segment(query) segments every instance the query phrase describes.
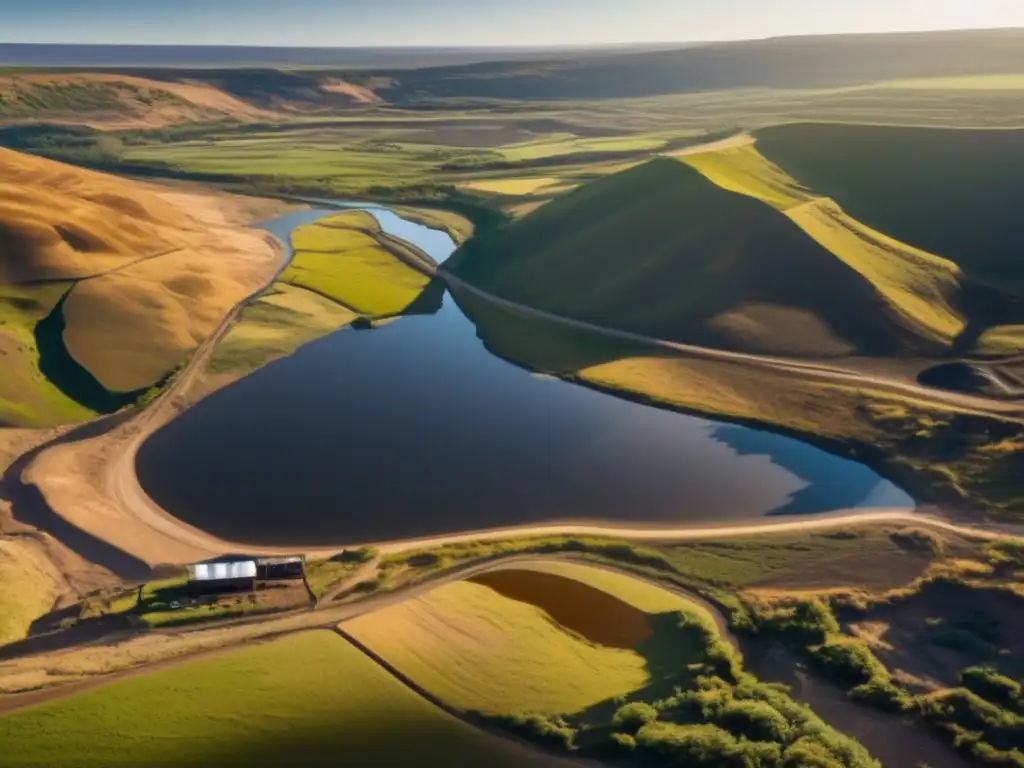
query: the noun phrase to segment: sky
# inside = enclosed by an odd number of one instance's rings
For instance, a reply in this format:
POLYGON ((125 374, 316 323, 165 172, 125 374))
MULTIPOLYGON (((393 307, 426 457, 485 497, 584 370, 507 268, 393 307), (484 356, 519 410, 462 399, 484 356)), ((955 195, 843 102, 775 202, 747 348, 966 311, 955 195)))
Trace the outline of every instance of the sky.
POLYGON ((0 42, 268 45, 283 46, 537 46, 571 44, 649 42, 678 42, 749 39, 786 35, 1024 26, 1024 0, 0 0, 0 42))

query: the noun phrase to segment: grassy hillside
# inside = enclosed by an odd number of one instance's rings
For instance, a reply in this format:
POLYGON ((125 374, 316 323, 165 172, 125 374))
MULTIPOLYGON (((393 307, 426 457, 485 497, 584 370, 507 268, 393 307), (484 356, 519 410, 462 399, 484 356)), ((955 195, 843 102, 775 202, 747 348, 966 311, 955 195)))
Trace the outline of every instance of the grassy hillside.
POLYGON ((210 84, 178 78, 161 81, 133 75, 103 72, 62 72, 58 73, 9 71, 0 74, 0 122, 44 121, 69 122, 112 128, 158 127, 175 123, 232 120, 254 120, 268 117, 269 113, 210 84))
POLYGON ((739 88, 817 88, 855 85, 893 79, 1024 73, 1024 32, 1018 30, 995 31, 781 38, 754 41, 711 44, 671 51, 586 55, 567 61, 501 62, 374 73, 388 76, 391 82, 375 91, 386 99, 400 102, 444 98, 540 99, 602 99, 739 88))
POLYGON ((426 596, 347 623, 344 628, 430 692, 461 710, 474 710, 492 714, 512 714, 525 711, 554 715, 578 712, 601 701, 629 693, 643 686, 648 679, 643 658, 632 650, 589 644, 584 638, 571 635, 537 606, 504 597, 487 586, 465 582, 442 587, 426 596))
POLYGON ((115 410, 135 400, 139 392, 159 382, 180 364, 214 328, 232 305, 260 287, 275 264, 276 254, 263 236, 240 226, 250 216, 248 200, 225 195, 156 187, 0 149, 0 350, 4 357, 5 376, 0 379, 0 425, 44 426, 81 420, 96 412, 115 410))
POLYGON ((663 158, 592 183, 553 202, 496 233, 469 243, 449 264, 454 272, 481 288, 534 307, 594 323, 661 338, 745 351, 814 356, 853 354, 888 355, 935 352, 942 344, 909 326, 886 298, 853 265, 835 256, 778 208, 804 193, 773 191, 779 196, 774 207, 751 195, 724 188, 681 160, 663 158))
POLYGON ((121 765, 146 766, 189 765, 297 765, 408 766, 412 751, 422 763, 452 766, 558 764, 473 729, 428 704, 340 638, 326 631, 304 634, 129 679, 90 692, 0 719, 0 767, 9 768, 45 765, 53 768, 121 765))
POLYGON ((626 765, 798 765, 805 749, 823 759, 819 764, 866 768, 877 765, 859 745, 835 733, 808 710, 744 672, 740 658, 722 638, 707 611, 686 598, 628 576, 608 573, 583 564, 519 565, 440 588, 419 599, 392 606, 342 625, 426 691, 459 708, 482 711, 487 719, 558 750, 574 749, 590 757, 618 756, 626 765))
POLYGON ((342 213, 299 228, 293 235, 294 258, 281 276, 281 281, 319 294, 361 315, 372 316, 397 315, 412 304, 429 282, 428 276, 407 265, 386 246, 376 219, 369 213, 358 211, 342 213))
POLYGON ((897 239, 956 263, 968 276, 1024 297, 1024 260, 1019 257, 1024 236, 1024 218, 1019 214, 1024 202, 1024 131, 951 130, 828 124, 792 124, 758 131, 757 145, 762 154, 785 169, 800 182, 835 200, 850 216, 897 239))
POLYGON ((51 610, 60 589, 60 576, 53 565, 34 541, 26 539, 0 539, 0 646, 24 638, 32 621, 51 610))
POLYGON ((826 250, 855 270, 873 286, 889 305, 890 312, 919 334, 943 345, 950 345, 964 330, 965 320, 958 308, 963 306, 962 274, 955 264, 878 232, 851 217, 833 201, 801 185, 780 167, 769 162, 753 143, 699 154, 687 154, 681 158, 721 187, 753 197, 781 211, 826 250))

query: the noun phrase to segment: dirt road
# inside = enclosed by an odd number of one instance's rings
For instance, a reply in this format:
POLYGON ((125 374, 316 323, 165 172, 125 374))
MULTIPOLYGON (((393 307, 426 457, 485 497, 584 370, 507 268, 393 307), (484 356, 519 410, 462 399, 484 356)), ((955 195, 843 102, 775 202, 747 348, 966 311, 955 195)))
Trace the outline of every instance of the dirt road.
POLYGON ((539 318, 571 327, 654 347, 671 350, 684 356, 700 359, 746 364, 752 367, 798 374, 807 378, 839 383, 861 388, 868 386, 906 397, 912 397, 950 406, 979 415, 997 414, 1024 425, 1024 401, 1011 401, 951 392, 835 366, 756 354, 734 352, 664 340, 620 330, 613 329, 535 309, 500 297, 471 285, 442 268, 437 274, 451 288, 465 291, 520 315, 539 318))

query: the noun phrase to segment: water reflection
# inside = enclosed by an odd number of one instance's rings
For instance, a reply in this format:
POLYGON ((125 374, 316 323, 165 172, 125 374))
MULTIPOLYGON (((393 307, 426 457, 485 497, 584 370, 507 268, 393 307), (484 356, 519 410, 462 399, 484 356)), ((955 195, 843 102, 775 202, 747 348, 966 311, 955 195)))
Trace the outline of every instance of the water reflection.
MULTIPOLYGON (((421 313, 366 332, 347 329, 316 341, 208 398, 155 434, 141 449, 137 463, 143 485, 163 507, 195 526, 240 542, 302 545, 354 543, 505 526, 571 520, 660 525, 746 520, 767 514, 809 514, 858 505, 889 505, 899 491, 866 468, 791 439, 636 404, 552 378, 538 377, 486 351, 475 327, 437 282, 421 313)), ((324 215, 322 210, 290 214, 268 225, 280 238, 289 228, 324 215)), ((404 221, 403 237, 422 245, 433 231, 404 221)), ((436 257, 444 257, 437 239, 430 241, 436 257)), ((374 211, 386 227, 390 216, 374 211)))

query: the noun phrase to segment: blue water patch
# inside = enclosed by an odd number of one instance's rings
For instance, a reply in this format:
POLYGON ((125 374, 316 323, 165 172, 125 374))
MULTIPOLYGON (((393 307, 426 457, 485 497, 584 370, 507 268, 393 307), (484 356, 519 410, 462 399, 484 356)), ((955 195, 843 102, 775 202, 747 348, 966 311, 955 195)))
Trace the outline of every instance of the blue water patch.
MULTIPOLYGON (((498 527, 572 520, 661 526, 746 521, 770 515, 810 515, 851 508, 914 507, 910 497, 864 466, 790 438, 651 407, 555 379, 537 376, 487 352, 473 325, 448 295, 433 315, 408 316, 372 331, 340 330, 210 396, 163 428, 142 446, 137 462, 143 487, 166 509, 193 525, 242 543, 290 546, 356 543, 498 527)), ((440 261, 455 247, 449 237, 375 207, 368 207, 386 231, 423 249, 440 261)), ((337 211, 319 208, 283 216, 265 226, 284 240, 291 228, 337 211)))

